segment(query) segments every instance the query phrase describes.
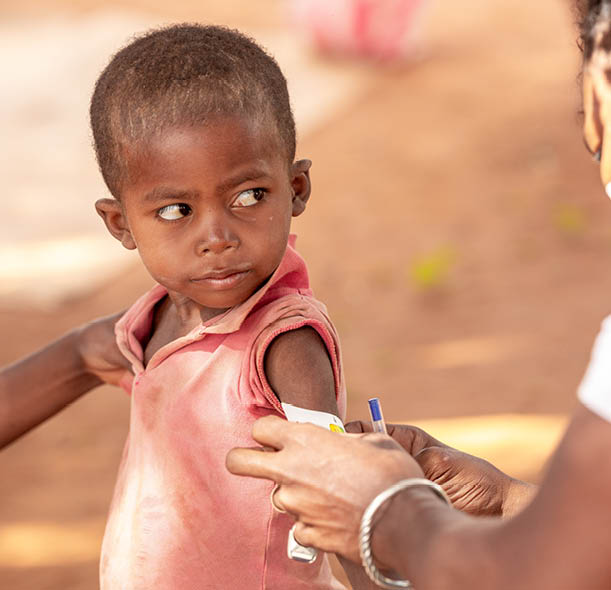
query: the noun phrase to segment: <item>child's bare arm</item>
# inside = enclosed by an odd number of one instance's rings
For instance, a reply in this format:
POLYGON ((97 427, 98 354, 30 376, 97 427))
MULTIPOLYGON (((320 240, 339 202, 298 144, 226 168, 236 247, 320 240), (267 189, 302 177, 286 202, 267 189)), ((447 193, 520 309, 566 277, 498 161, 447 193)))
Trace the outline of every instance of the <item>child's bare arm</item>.
POLYGON ((127 362, 116 347, 114 335, 114 326, 120 313, 91 323, 70 332, 44 348, 0 370, 0 448, 4 447, 65 407, 88 391, 104 382, 116 384, 128 370, 127 362))
MULTIPOLYGON (((335 394, 335 383, 332 365, 325 346, 321 338, 313 328, 305 327, 279 335, 270 345, 265 355, 265 371, 268 382, 280 401, 293 404, 304 408, 323 411, 339 415, 335 394)), ((369 579, 362 567, 340 557, 339 560, 355 590, 364 590, 378 588, 369 579)))
POLYGON ((335 393, 335 383, 333 369, 324 343, 316 331, 308 326, 284 333, 273 340, 266 352, 265 359, 265 373, 269 384, 280 401, 293 404, 304 408, 323 411, 338 415, 338 410, 335 393))

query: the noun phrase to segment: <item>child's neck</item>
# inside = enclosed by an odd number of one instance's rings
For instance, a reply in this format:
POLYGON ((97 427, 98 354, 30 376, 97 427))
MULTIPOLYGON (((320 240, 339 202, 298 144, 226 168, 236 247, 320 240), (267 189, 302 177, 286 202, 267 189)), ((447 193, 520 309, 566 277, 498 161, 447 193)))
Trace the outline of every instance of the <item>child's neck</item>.
POLYGON ((168 314, 176 325, 181 327, 186 330, 185 334, 197 326, 225 312, 228 308, 219 309, 215 308, 205 307, 197 303, 185 296, 179 293, 169 292, 167 297, 163 300, 165 309, 160 309, 160 314, 168 314))
POLYGON ((158 302, 154 310, 153 321, 150 338, 144 349, 144 364, 146 365, 157 351, 171 342, 189 334, 192 330, 216 316, 224 313, 227 309, 206 308, 181 295, 170 294, 158 302))

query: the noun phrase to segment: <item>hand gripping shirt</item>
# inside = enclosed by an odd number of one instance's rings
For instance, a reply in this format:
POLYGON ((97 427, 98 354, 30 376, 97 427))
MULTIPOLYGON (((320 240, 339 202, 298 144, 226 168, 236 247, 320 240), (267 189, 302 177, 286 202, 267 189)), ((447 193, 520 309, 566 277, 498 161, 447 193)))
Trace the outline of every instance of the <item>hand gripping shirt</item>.
POLYGON ((312 296, 304 261, 293 248, 293 237, 282 261, 270 280, 246 301, 198 327, 189 334, 161 348, 143 367, 143 345, 152 328, 154 307, 168 292, 158 285, 137 301, 116 325, 119 348, 132 364, 135 376, 131 384, 124 384, 132 396, 129 434, 124 449, 103 543, 100 572, 102 590, 318 590, 344 587, 332 577, 326 557, 321 555, 313 565, 291 561, 286 554, 287 535, 294 520, 273 510, 270 501, 272 482, 232 475, 225 468, 225 456, 233 446, 253 446, 251 431, 254 420, 268 414, 284 414, 264 375, 264 355, 269 344, 278 334, 305 326, 312 326, 323 339, 333 366, 340 417, 344 420, 346 399, 337 334, 326 313, 326 307, 312 296))

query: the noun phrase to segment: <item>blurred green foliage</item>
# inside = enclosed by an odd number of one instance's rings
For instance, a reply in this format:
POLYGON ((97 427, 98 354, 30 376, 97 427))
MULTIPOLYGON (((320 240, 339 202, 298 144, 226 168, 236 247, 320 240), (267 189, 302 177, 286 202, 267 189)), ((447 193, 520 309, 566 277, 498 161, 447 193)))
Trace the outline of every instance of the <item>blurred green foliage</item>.
POLYGON ((429 252, 421 254, 414 259, 410 265, 409 274, 410 282, 420 289, 427 290, 445 286, 449 281, 451 271, 455 264, 457 257, 455 250, 449 246, 444 246, 429 252))
POLYGON ((586 214, 582 208, 576 205, 568 203, 557 204, 554 210, 552 218, 554 227, 563 235, 574 237, 580 236, 585 232, 587 224, 586 214))

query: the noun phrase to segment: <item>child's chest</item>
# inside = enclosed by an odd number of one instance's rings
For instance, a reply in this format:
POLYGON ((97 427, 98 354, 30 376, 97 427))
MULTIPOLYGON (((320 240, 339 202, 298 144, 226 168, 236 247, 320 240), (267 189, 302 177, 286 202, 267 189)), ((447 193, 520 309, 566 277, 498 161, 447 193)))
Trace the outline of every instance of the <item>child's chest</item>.
POLYGON ((201 324, 200 318, 194 318, 189 322, 182 322, 178 321, 173 313, 160 310, 155 316, 152 323, 150 338, 144 347, 144 365, 147 366, 149 362, 160 349, 174 341, 187 335, 195 328, 201 324))
POLYGON ((175 332, 169 329, 162 330, 158 329, 154 329, 150 339, 144 349, 144 366, 148 365, 155 353, 178 337, 175 332))
POLYGON ((143 341, 143 360, 145 367, 156 353, 165 346, 188 335, 196 329, 201 327, 203 322, 226 310, 205 310, 198 306, 194 305, 186 312, 178 313, 176 308, 168 296, 158 302, 152 310, 151 327, 148 341, 143 341))

